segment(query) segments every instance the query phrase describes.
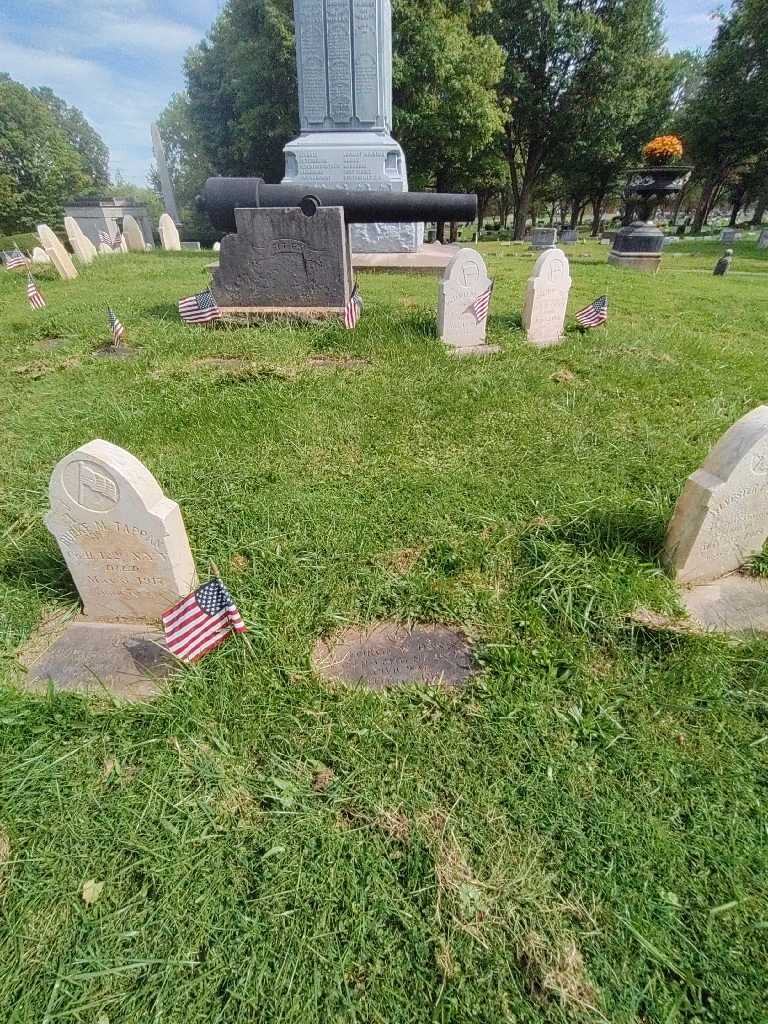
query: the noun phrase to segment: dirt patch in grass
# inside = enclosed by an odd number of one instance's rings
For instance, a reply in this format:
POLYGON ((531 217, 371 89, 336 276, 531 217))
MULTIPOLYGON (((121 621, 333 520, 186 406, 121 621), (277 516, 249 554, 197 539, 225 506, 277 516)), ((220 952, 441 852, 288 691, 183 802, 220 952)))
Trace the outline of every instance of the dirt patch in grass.
POLYGON ((568 369, 562 368, 551 375, 550 378, 553 382, 563 384, 572 384, 576 382, 576 375, 568 369))
POLYGON ((72 357, 55 363, 49 363, 41 361, 37 361, 13 368, 13 372, 30 380, 36 380, 60 371, 77 367, 80 365, 80 359, 76 357, 72 357))
POLYGON ((374 820, 376 827, 390 838, 399 843, 408 843, 411 832, 411 823, 407 816, 400 810, 382 809, 377 814, 374 820))
POLYGON ((69 339, 56 337, 52 337, 39 340, 36 344, 36 348, 43 351, 52 351, 65 346, 69 343, 69 339))
POLYGON ((238 573, 244 571, 250 567, 250 560, 245 556, 241 554, 234 554, 230 560, 230 567, 233 571, 238 573))
POLYGON ((631 346, 624 349, 628 354, 639 355, 650 360, 650 361, 665 364, 671 364, 676 361, 667 353, 657 353, 634 346, 631 346))
POLYGON ((307 365, 313 369, 333 371, 334 370, 345 370, 358 369, 370 365, 370 360, 365 358, 348 355, 324 355, 311 356, 307 361, 307 365))
POLYGON ((385 567, 393 571, 399 575, 406 575, 414 566, 419 560, 423 552, 423 548, 402 548, 383 554, 379 560, 385 567))
POLYGON ((525 937, 518 952, 519 959, 524 968, 533 995, 543 999, 555 999, 565 1011, 578 1012, 589 1011, 594 1013, 598 1012, 599 993, 588 977, 582 956, 575 942, 569 938, 555 944, 536 931, 531 931, 525 937))
POLYGON ((312 788, 315 793, 322 793, 326 791, 335 778, 335 774, 332 769, 325 767, 314 773, 312 780, 312 788))
POLYGON ((114 346, 110 342, 95 349, 92 353, 94 357, 118 360, 123 360, 131 358, 136 354, 136 350, 131 348, 126 345, 114 346))

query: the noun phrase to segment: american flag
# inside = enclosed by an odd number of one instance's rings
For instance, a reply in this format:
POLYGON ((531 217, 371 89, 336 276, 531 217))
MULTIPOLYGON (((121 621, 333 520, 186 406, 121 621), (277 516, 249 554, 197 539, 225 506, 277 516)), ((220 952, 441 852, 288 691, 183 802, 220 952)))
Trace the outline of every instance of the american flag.
POLYGON ((28 267, 28 261, 25 255, 18 249, 4 252, 4 263, 6 270, 13 270, 28 267))
POLYGON ((99 238, 100 242, 109 246, 114 250, 121 248, 121 241, 119 229, 115 238, 113 238, 109 230, 103 230, 99 230, 99 238))
POLYGON ((34 309, 42 309, 46 307, 46 303, 31 273, 28 273, 27 296, 30 306, 34 309))
POLYGON ((166 645, 173 655, 186 663, 195 661, 225 641, 231 632, 242 633, 246 627, 228 589, 218 577, 214 578, 178 602, 161 616, 165 634, 166 645))
POLYGON ((481 323, 487 319, 494 283, 492 280, 489 287, 476 298, 472 304, 472 311, 475 317, 477 325, 481 323))
POLYGON ((179 301, 178 305, 179 313, 183 321, 189 324, 208 323, 220 317, 220 312, 210 288, 204 291, 179 301))
POLYGON ((125 328, 114 313, 111 308, 107 308, 108 323, 111 330, 113 344, 116 348, 125 337, 125 328))
POLYGON ((576 312, 575 316, 580 326, 587 328, 595 327, 607 321, 608 313, 608 297, 604 295, 599 297, 586 307, 576 312))
POLYGON ((350 298, 344 310, 344 324, 347 329, 354 329, 359 319, 363 306, 363 301, 356 284, 355 284, 350 298))

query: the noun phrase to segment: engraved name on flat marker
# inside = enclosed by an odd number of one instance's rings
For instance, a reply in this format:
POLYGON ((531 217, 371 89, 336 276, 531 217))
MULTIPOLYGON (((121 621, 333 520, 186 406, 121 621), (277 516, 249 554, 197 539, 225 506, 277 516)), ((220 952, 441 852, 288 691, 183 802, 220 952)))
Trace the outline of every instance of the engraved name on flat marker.
POLYGON ((94 440, 66 456, 55 468, 49 484, 50 509, 44 522, 58 542, 83 603, 83 613, 86 618, 108 621, 122 619, 153 621, 176 600, 190 592, 196 583, 195 567, 178 504, 166 497, 148 469, 130 453, 104 440, 94 440))
POLYGON ((762 405, 742 417, 725 433, 710 451, 701 467, 689 477, 678 501, 666 535, 664 559, 671 573, 681 582, 690 583, 714 580, 738 569, 750 558, 761 551, 768 535, 768 406, 762 405))

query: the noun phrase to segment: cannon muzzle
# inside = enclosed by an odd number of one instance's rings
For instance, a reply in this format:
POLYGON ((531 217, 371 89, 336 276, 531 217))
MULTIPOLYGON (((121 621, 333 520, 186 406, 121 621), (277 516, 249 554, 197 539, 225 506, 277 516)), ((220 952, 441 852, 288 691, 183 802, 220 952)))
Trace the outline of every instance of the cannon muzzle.
POLYGON ((426 221, 465 222, 475 220, 477 213, 477 196, 473 194, 423 193, 414 192, 396 193, 317 188, 305 184, 265 184, 262 178, 228 177, 212 177, 207 180, 202 193, 195 199, 198 210, 207 214, 213 226, 221 231, 234 231, 236 227, 234 212, 236 208, 258 208, 299 207, 309 217, 320 207, 343 207, 346 224, 418 222, 426 221))

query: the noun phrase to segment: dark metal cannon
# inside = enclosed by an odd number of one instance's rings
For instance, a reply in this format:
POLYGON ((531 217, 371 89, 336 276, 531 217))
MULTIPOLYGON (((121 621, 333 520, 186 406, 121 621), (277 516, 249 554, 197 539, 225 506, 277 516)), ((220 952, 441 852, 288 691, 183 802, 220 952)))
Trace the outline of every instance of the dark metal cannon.
POLYGON ((307 216, 312 216, 319 208, 342 207, 346 224, 415 222, 428 221, 463 222, 473 221, 477 214, 477 196, 472 194, 423 193, 413 192, 395 193, 318 188, 304 184, 267 184, 261 178, 229 177, 212 177, 207 180, 202 193, 195 201, 199 210, 207 214, 213 226, 221 231, 234 231, 236 227, 235 209, 299 208, 307 216))

